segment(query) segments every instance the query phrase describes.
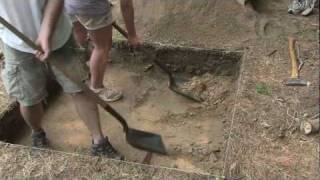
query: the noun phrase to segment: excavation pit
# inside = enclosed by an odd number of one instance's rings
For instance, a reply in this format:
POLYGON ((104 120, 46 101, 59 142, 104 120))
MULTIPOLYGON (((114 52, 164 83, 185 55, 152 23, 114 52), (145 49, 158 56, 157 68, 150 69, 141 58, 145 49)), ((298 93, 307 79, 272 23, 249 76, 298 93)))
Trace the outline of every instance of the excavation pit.
MULTIPOLYGON (((204 49, 169 46, 158 44, 147 44, 134 52, 130 51, 124 42, 119 42, 114 44, 111 54, 112 61, 107 69, 104 83, 124 92, 124 97, 121 101, 111 104, 119 113, 127 119, 130 126, 134 128, 161 134, 169 154, 166 156, 153 154, 149 164, 170 167, 202 173, 220 174, 223 165, 225 137, 225 133, 228 128, 234 101, 234 96, 240 71, 242 51, 230 51, 215 49, 204 49), (192 101, 169 90, 168 85, 168 75, 153 63, 154 59, 166 65, 174 75, 188 80, 183 86, 203 97, 205 101, 201 103, 192 101)), ((91 141, 89 133, 85 126, 78 116, 74 107, 70 96, 63 94, 50 103, 43 121, 52 149, 83 154, 88 154, 91 141)), ((101 122, 104 132, 109 138, 112 144, 125 156, 126 160, 141 163, 146 158, 146 152, 138 150, 127 144, 120 124, 104 110, 100 109, 101 122)), ((27 146, 31 145, 30 132, 21 119, 15 107, 11 112, 11 116, 5 115, 2 119, 0 140, 27 146)))

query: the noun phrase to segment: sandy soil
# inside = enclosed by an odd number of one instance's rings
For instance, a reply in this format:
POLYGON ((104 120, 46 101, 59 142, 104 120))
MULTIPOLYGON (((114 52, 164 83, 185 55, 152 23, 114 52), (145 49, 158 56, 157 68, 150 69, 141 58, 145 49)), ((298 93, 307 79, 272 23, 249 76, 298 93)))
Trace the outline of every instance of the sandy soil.
MULTIPOLYGON (((207 74, 203 75, 204 78, 197 78, 198 83, 200 81, 205 84, 209 92, 213 93, 216 85, 219 84, 219 91, 215 91, 216 95, 206 95, 212 99, 208 99, 203 104, 199 103, 193 102, 172 92, 168 88, 168 79, 165 73, 158 68, 154 67, 145 73, 145 68, 150 62, 142 62, 140 57, 133 57, 120 54, 120 56, 114 57, 111 66, 107 69, 106 76, 106 84, 124 91, 124 99, 119 102, 112 104, 128 121, 132 127, 161 134, 163 136, 169 155, 167 156, 153 155, 151 162, 152 165, 157 165, 176 168, 201 173, 207 173, 218 174, 222 169, 223 152, 224 136, 224 124, 227 120, 226 114, 230 113, 231 109, 226 107, 228 103, 232 103, 232 91, 228 90, 233 86, 234 82, 232 77, 224 76, 217 76, 213 79, 207 79, 213 75, 207 74), (222 107, 217 108, 218 105, 222 107)), ((57 99, 50 107, 47 112, 44 119, 44 125, 53 149, 71 152, 87 153, 91 142, 90 135, 82 122, 77 115, 73 106, 71 98, 65 94, 57 99)), ((146 153, 133 148, 126 143, 124 135, 119 124, 107 113, 100 109, 104 132, 108 135, 110 140, 120 152, 124 154, 127 160, 141 163, 145 157, 146 153)), ((30 145, 30 137, 27 133, 23 138, 17 141, 18 144, 30 145)), ((190 78, 190 82, 194 80, 190 78)))
POLYGON ((145 40, 199 47, 235 49, 244 48, 246 52, 246 60, 242 66, 243 73, 239 85, 237 101, 234 112, 231 116, 229 139, 226 152, 227 156, 224 163, 223 174, 233 177, 252 179, 319 179, 319 135, 303 136, 296 127, 300 121, 311 118, 319 113, 319 10, 315 11, 313 15, 307 17, 288 15, 287 10, 288 1, 282 0, 256 1, 257 14, 242 8, 236 2, 214 0, 210 1, 202 0, 179 1, 159 0, 149 3, 145 0, 136 2, 138 8, 137 13, 139 17, 137 21, 142 29, 140 33, 144 35, 145 40), (301 72, 301 76, 313 84, 309 87, 297 88, 287 87, 283 84, 290 77, 290 63, 288 55, 288 36, 296 37, 300 46, 301 57, 306 62, 301 72))

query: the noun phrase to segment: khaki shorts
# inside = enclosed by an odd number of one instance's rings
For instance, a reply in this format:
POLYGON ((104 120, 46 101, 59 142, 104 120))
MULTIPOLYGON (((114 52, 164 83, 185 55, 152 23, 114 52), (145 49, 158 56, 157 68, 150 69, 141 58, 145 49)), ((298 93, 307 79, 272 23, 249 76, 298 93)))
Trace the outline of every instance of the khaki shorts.
MULTIPOLYGON (((35 105, 39 103, 46 98, 47 94, 46 84, 48 76, 52 76, 62 87, 65 92, 70 93, 77 93, 82 91, 82 89, 72 82, 66 78, 62 72, 51 66, 47 63, 42 63, 32 54, 18 51, 4 44, 5 63, 1 73, 4 86, 9 95, 10 96, 16 98, 21 105, 26 106, 30 106, 35 105)), ((77 73, 77 78, 78 76, 80 81, 84 72, 79 58, 75 58, 75 44, 73 40, 69 40, 63 47, 53 52, 47 62, 58 60, 66 63, 62 65, 72 69, 72 73, 77 73)))
POLYGON ((73 23, 78 22, 80 22, 87 30, 91 30, 91 31, 100 29, 104 27, 106 27, 112 24, 114 21, 115 20, 112 14, 112 12, 111 10, 106 14, 94 16, 90 16, 78 15, 69 15, 71 20, 73 23))

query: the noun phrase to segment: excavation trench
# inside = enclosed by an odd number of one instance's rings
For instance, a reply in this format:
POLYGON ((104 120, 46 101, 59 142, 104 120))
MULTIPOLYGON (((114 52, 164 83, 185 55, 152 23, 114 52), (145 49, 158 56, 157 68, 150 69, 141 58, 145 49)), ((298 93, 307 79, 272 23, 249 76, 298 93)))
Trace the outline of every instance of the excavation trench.
MULTIPOLYGON (((177 47, 151 44, 131 53, 123 42, 118 42, 111 52, 112 61, 107 69, 105 77, 106 84, 123 91, 124 97, 121 101, 110 104, 126 118, 131 127, 161 134, 169 153, 169 156, 153 155, 149 164, 176 168, 199 172, 217 173, 221 170, 224 156, 225 132, 227 131, 231 115, 242 56, 242 52, 213 49, 204 49, 177 47), (189 90, 193 91, 206 100, 202 103, 194 102, 173 92, 168 89, 168 77, 160 68, 153 64, 154 59, 164 63, 176 76, 190 80, 183 85, 189 90)), ((89 133, 77 114, 69 95, 62 94, 49 103, 44 119, 44 127, 47 133, 52 149, 87 154, 91 142, 89 133)), ((146 152, 135 149, 126 143, 121 126, 112 116, 100 109, 101 123, 104 131, 114 146, 125 156, 127 160, 141 163, 146 156, 146 152)), ((0 127, 1 131, 0 140, 30 146, 30 132, 22 120, 16 106, 2 117, 0 127)), ((58 92, 50 92, 55 95, 58 92)))

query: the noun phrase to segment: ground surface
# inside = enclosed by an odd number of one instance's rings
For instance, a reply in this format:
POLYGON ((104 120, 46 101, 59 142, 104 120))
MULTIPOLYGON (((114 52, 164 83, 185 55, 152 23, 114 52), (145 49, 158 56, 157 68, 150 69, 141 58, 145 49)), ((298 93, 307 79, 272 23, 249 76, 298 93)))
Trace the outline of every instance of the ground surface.
POLYGON ((158 167, 154 167, 124 162, 114 161, 106 159, 97 158, 93 158, 89 156, 80 156, 76 154, 68 154, 59 152, 31 149, 25 147, 21 147, 0 143, 0 169, 1 179, 22 179, 28 177, 32 179, 167 179, 174 180, 178 179, 189 180, 200 180, 215 179, 215 177, 211 176, 185 172, 174 169, 159 169, 158 167))
MULTIPOLYGON (((196 163, 200 169, 188 166, 188 162, 175 163, 172 165, 187 169, 222 174, 238 178, 253 179, 320 179, 319 168, 319 135, 303 136, 296 127, 297 122, 311 118, 319 113, 319 14, 314 14, 308 17, 293 16, 286 13, 287 4, 286 0, 257 1, 263 4, 258 6, 259 14, 254 14, 247 12, 236 3, 232 1, 206 0, 152 0, 135 1, 137 9, 136 13, 139 32, 145 41, 156 41, 167 43, 210 48, 245 49, 246 57, 242 67, 242 73, 238 85, 235 89, 236 103, 228 114, 229 120, 223 125, 214 121, 215 117, 204 121, 207 125, 229 127, 225 129, 226 138, 222 138, 219 128, 207 127, 215 130, 204 129, 208 136, 224 140, 221 150, 222 158, 218 158, 218 164, 202 168, 196 163), (306 61, 300 75, 312 83, 310 87, 289 88, 283 85, 290 75, 290 66, 287 41, 287 36, 293 36, 297 38, 301 51, 301 57, 306 61)), ((183 102, 183 108, 174 111, 183 111, 191 105, 183 102)), ((67 107, 71 107, 63 96, 58 101, 65 103, 67 107)), ((183 127, 188 129, 191 125, 188 120, 183 127)), ((125 73, 121 78, 126 82, 125 73)), ((124 105, 120 103, 115 106, 123 107, 124 105)), ((88 138, 83 145, 88 145, 88 138)), ((162 94, 170 97, 174 97, 169 94, 162 94)), ((173 98, 174 103, 180 102, 173 98)), ((165 137, 169 139, 176 139, 171 137, 165 137)), ((82 126, 79 121, 78 126, 82 126)), ((115 123, 114 127, 119 127, 115 123)))
POLYGON ((314 15, 307 17, 294 16, 286 14, 287 1, 283 0, 256 1, 260 3, 257 7, 259 14, 244 13, 245 10, 232 1, 220 1, 216 0, 208 1, 154 1, 150 4, 147 0, 138 2, 140 11, 145 12, 138 21, 145 27, 146 39, 153 41, 160 41, 166 43, 175 43, 193 46, 219 48, 247 48, 247 58, 243 65, 243 73, 240 83, 234 117, 231 123, 231 132, 226 151, 227 157, 225 162, 224 174, 239 174, 238 177, 244 177, 254 179, 319 179, 319 135, 306 137, 300 134, 296 127, 296 121, 312 118, 319 113, 319 19, 318 10, 314 15), (305 65, 300 75, 313 84, 307 88, 290 88, 283 85, 290 75, 290 64, 288 56, 288 36, 293 36, 298 39, 301 48, 301 56, 305 61, 305 65))

